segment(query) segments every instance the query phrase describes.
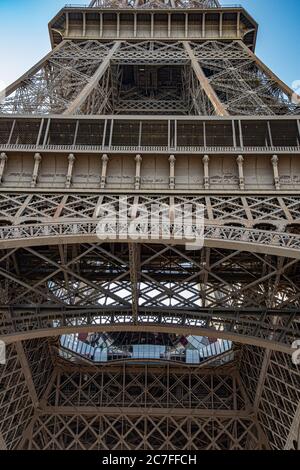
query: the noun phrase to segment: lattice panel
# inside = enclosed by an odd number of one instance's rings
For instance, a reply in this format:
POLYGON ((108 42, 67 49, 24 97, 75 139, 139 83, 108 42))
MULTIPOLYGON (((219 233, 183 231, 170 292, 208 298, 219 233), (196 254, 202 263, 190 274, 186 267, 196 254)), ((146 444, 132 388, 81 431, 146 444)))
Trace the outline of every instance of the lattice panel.
POLYGON ((160 64, 162 63, 176 65, 174 64, 184 65, 188 64, 189 60, 187 54, 184 49, 182 44, 180 43, 169 44, 157 41, 144 41, 134 44, 124 41, 118 51, 117 50, 112 59, 112 64, 140 64, 138 65, 147 64, 145 65, 154 64, 160 64))
MULTIPOLYGON (((0 107, 0 112, 4 113, 37 114, 61 114, 67 109, 69 105, 87 84, 107 55, 112 47, 112 44, 102 44, 96 41, 91 40, 84 42, 78 42, 67 41, 61 46, 53 51, 43 63, 40 67, 36 67, 34 72, 26 77, 19 85, 14 93, 6 99, 0 107)), ((97 87, 95 93, 101 94, 97 100, 103 99, 102 82, 100 82, 97 87)), ((89 112, 93 112, 93 108, 89 108, 89 112)))
MULTIPOLYGON (((300 223, 300 198, 296 196, 258 196, 250 194, 244 197, 236 196, 175 196, 171 198, 168 196, 148 195, 127 196, 128 207, 133 210, 138 205, 141 213, 146 210, 150 211, 152 204, 158 204, 162 207, 169 208, 175 205, 194 204, 202 204, 204 208, 204 215, 206 222, 217 223, 224 225, 231 223, 237 223, 243 226, 254 227, 261 223, 273 224, 273 228, 287 226, 293 223, 300 223)), ((48 193, 22 194, 1 192, 0 197, 0 217, 1 225, 17 224, 31 221, 44 222, 55 220, 62 222, 70 219, 75 220, 95 219, 101 214, 119 208, 119 196, 115 195, 76 194, 48 193)))
MULTIPOLYGON (((188 113, 202 115, 211 115, 216 113, 211 101, 208 89, 196 77, 186 52, 181 43, 167 44, 156 41, 142 41, 138 44, 122 43, 117 47, 117 43, 107 44, 91 40, 84 42, 65 41, 46 57, 45 61, 35 67, 16 84, 8 97, 0 107, 1 113, 28 114, 58 114, 66 112, 87 114, 154 113, 164 112, 164 114, 188 113), (150 99, 146 100, 138 94, 134 100, 120 100, 118 104, 118 88, 113 84, 114 80, 118 82, 120 78, 119 74, 112 80, 110 65, 131 65, 175 65, 189 66, 190 70, 184 73, 184 90, 182 99, 172 100, 166 92, 157 100, 150 99), (190 106, 186 106, 184 97, 187 93, 190 106), (77 107, 72 104, 80 95, 80 99, 77 107), (84 95, 81 101, 81 94, 84 90, 84 95)), ((238 42, 207 41, 193 44, 193 53, 208 80, 208 86, 216 92, 216 99, 222 107, 232 115, 274 115, 299 114, 299 106, 293 104, 275 77, 264 68, 249 51, 238 42)))
POLYGON ((142 449, 180 450, 221 449, 257 449, 261 447, 260 432, 251 409, 245 401, 245 392, 241 389, 235 371, 228 366, 213 374, 208 370, 204 371, 196 368, 142 365, 104 368, 86 367, 77 368, 67 367, 62 363, 58 365, 56 378, 46 404, 34 421, 32 434, 27 443, 25 448, 50 450, 59 449, 85 449, 94 450, 112 449, 119 450, 142 449), (214 418, 209 414, 214 410, 214 418))
POLYGON ((256 449, 260 448, 255 422, 250 418, 206 418, 192 417, 178 418, 171 416, 139 416, 109 415, 109 413, 100 417, 58 415, 52 416, 40 416, 34 424, 33 436, 28 448, 39 450, 134 450, 234 450, 256 449))
MULTIPOLYGON (((299 260, 286 260, 272 256, 217 249, 203 249, 202 259, 197 252, 185 252, 184 247, 141 244, 141 260, 139 302, 140 308, 167 308, 196 309, 201 307, 220 308, 285 308, 298 306, 300 292, 298 284, 295 280, 299 275, 299 260)), ((7 279, 10 279, 10 292, 15 292, 12 305, 40 304, 51 301, 58 305, 113 307, 131 308, 132 294, 130 276, 130 264, 128 244, 119 244, 113 252, 108 244, 91 244, 60 247, 28 248, 20 249, 7 257, 4 252, 0 261, 1 271, 1 287, 4 292, 7 287, 7 279)))
POLYGON ((299 423, 296 418, 297 408, 300 402, 300 368, 292 363, 292 356, 274 351, 266 351, 260 348, 247 346, 242 348, 242 359, 240 369, 241 377, 246 390, 252 401, 256 403, 259 420, 264 431, 268 439, 270 447, 275 450, 281 450, 285 449, 287 444, 291 445, 291 441, 298 441, 299 423))
POLYGON ((12 449, 17 447, 20 442, 23 433, 32 418, 34 411, 32 400, 28 388, 26 380, 15 345, 11 345, 6 348, 6 366, 0 365, 0 431, 6 444, 7 449, 12 449))
POLYGON ((242 349, 240 368, 240 375, 244 385, 246 391, 252 403, 256 402, 255 401, 256 395, 258 385, 265 352, 263 349, 253 346, 244 346, 242 349))
MULTIPOLYGON (((300 399, 300 368, 292 363, 291 357, 282 353, 272 352, 269 363, 259 404, 259 417, 262 425, 268 437, 272 449, 284 449, 290 432, 300 399)), ((295 436, 296 441, 299 436, 295 436)))
POLYGON ((65 371, 59 371, 48 399, 49 405, 56 406, 67 406, 78 407, 82 406, 101 407, 140 407, 145 409, 149 407, 156 408, 181 408, 228 410, 234 409, 239 410, 245 409, 246 405, 236 377, 225 370, 214 375, 208 372, 201 373, 199 369, 188 368, 184 371, 177 371, 167 366, 161 366, 156 368, 151 366, 137 368, 129 367, 111 369, 106 372, 106 370, 80 372, 72 372, 72 368, 65 371))
POLYGON ((217 94, 219 99, 225 106, 228 112, 233 115, 270 115, 299 114, 299 106, 293 104, 279 86, 275 78, 260 68, 256 61, 241 44, 235 41, 229 44, 223 43, 219 41, 208 41, 201 44, 194 44, 194 53, 211 85, 217 94))
POLYGON ((37 396, 40 399, 43 395, 51 377, 53 372, 53 365, 51 356, 51 352, 49 348, 49 344, 47 339, 35 339, 28 341, 24 342, 24 349, 30 369, 37 396))

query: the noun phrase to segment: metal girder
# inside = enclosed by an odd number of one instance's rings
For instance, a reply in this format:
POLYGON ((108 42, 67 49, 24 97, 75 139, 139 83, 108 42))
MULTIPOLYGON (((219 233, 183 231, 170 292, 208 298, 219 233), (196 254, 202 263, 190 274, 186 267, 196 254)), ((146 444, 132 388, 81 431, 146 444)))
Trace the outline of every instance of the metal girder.
POLYGON ((115 43, 103 44, 93 41, 82 41, 78 43, 70 41, 64 41, 52 51, 34 67, 6 90, 6 98, 0 106, 0 113, 7 114, 15 113, 18 114, 33 114, 44 115, 48 113, 63 114, 83 90, 93 89, 95 84, 91 77, 98 78, 97 69, 99 74, 99 79, 97 82, 101 81, 101 65, 113 47, 117 47, 115 43))
POLYGON ((242 42, 240 42, 240 45, 247 53, 257 64, 262 71, 268 76, 272 77, 272 78, 286 95, 291 99, 299 100, 300 102, 300 96, 292 89, 286 84, 268 67, 242 42))
MULTIPOLYGON (((300 259, 299 247, 300 243, 300 235, 296 235, 279 232, 265 232, 253 229, 252 230, 233 227, 222 227, 218 226, 206 226, 204 230, 204 246, 206 247, 230 249, 240 251, 247 251, 250 253, 260 253, 263 251, 268 254, 275 256, 282 256, 293 259, 300 259)), ((0 240, 0 249, 6 249, 25 247, 44 246, 57 245, 59 236, 59 244, 73 244, 77 243, 79 239, 84 243, 97 243, 99 239, 97 232, 99 221, 82 222, 80 221, 66 224, 37 224, 24 226, 6 227, 0 230, 2 234, 2 240, 0 240)), ((184 245, 188 242, 188 238, 183 238, 178 244, 178 237, 172 233, 168 242, 173 245, 184 245)), ((116 234, 115 238, 111 237, 111 242, 120 243, 130 243, 130 237, 116 234)), ((149 235, 140 237, 139 243, 147 243, 149 239, 149 235)), ((162 243, 161 238, 153 238, 151 243, 162 243)), ((5 275, 9 278, 9 273, 5 275)))
MULTIPOLYGON (((183 103, 187 96, 194 106, 177 108, 177 113, 226 116, 231 115, 283 115, 300 114, 299 107, 291 100, 298 97, 281 81, 240 41, 225 42, 208 40, 197 43, 188 42, 188 38, 183 44, 166 44, 155 41, 143 41, 133 44, 116 41, 110 44, 93 41, 64 41, 25 75, 6 90, 9 95, 0 108, 2 113, 39 114, 55 113, 68 116, 77 113, 89 115, 126 112, 131 113, 155 112, 155 100, 145 101, 142 96, 137 100, 122 101, 119 107, 116 92, 118 88, 113 87, 110 82, 113 63, 125 67, 133 64, 153 66, 153 73, 157 65, 189 67, 195 74, 199 83, 192 83, 193 74, 186 74, 186 78, 190 77, 188 83, 182 87, 182 99, 176 100, 183 103), (138 103, 142 106, 139 110, 138 103)), ((167 114, 176 113, 175 104, 165 99, 157 100, 157 113, 167 114)))
POLYGON ((24 376, 26 381, 30 396, 32 400, 33 406, 36 408, 38 405, 38 398, 35 387, 33 382, 32 375, 29 364, 28 365, 28 360, 25 353, 24 348, 21 342, 17 342, 16 344, 16 348, 21 366, 22 366, 24 376))
POLYGON ((139 285, 140 279, 140 245, 135 243, 129 243, 128 247, 129 249, 129 257, 130 273, 130 277, 132 293, 132 307, 133 323, 137 323, 138 319, 139 307, 139 293, 140 289, 139 285))
MULTIPOLYGON (((76 416, 80 415, 87 416, 121 416, 119 415, 128 416, 149 416, 149 410, 139 407, 123 407, 120 413, 120 407, 97 407, 97 409, 94 407, 83 406, 75 408, 70 406, 60 406, 56 407, 46 406, 41 409, 41 414, 54 416, 59 415, 76 416)), ((211 410, 207 409, 186 409, 176 409, 172 410, 172 416, 179 417, 204 417, 208 418, 211 417, 211 410)), ((217 410, 212 414, 216 418, 239 418, 237 417, 245 418, 249 417, 249 411, 245 410, 240 410, 236 411, 230 410, 217 410)), ((170 416, 170 408, 155 408, 151 407, 151 416, 170 416)))
POLYGON ((6 450, 7 450, 6 444, 3 438, 2 433, 0 433, 0 449, 1 451, 6 450))
POLYGON ((24 85, 28 79, 38 72, 56 52, 57 52, 64 48, 67 43, 67 41, 63 41, 58 45, 51 51, 47 54, 31 68, 20 77, 14 82, 7 87, 4 91, 4 97, 8 97, 17 90, 20 86, 24 85))
MULTIPOLYGON (((258 194, 248 192, 244 195, 234 194, 214 194, 210 193, 206 195, 202 194, 127 194, 127 199, 130 210, 134 207, 134 197, 137 207, 150 210, 152 204, 171 209, 172 204, 181 207, 185 204, 198 204, 204 206, 204 216, 207 227, 217 225, 221 228, 239 224, 240 229, 253 228, 266 225, 273 228, 272 232, 284 232, 288 236, 289 225, 296 228, 300 215, 300 196, 296 194, 258 194)), ((98 190, 90 193, 69 191, 67 193, 59 191, 13 191, 1 190, 0 195, 0 216, 2 224, 3 241, 10 238, 17 238, 18 231, 12 232, 15 225, 20 229, 19 237, 25 238, 28 231, 25 226, 29 225, 37 230, 39 226, 63 224, 82 223, 96 223, 98 213, 114 208, 117 212, 120 203, 120 199, 125 194, 107 193, 103 194, 99 197, 98 190), (31 224, 27 221, 37 221, 31 224)))
POLYGON ((285 445, 285 450, 300 450, 300 400, 291 426, 291 427, 289 435, 287 441, 285 445))
POLYGON ((94 330, 96 332, 125 331, 132 332, 136 331, 165 332, 181 335, 187 335, 206 336, 234 341, 244 344, 251 344, 292 354, 291 344, 299 333, 299 320, 290 325, 289 320, 292 314, 287 314, 281 317, 281 322, 275 330, 272 326, 273 314, 266 315, 238 312, 227 313, 221 312, 211 313, 208 309, 204 312, 165 311, 159 308, 159 313, 152 309, 146 310, 140 308, 136 322, 132 317, 131 310, 120 313, 120 307, 118 313, 111 309, 97 309, 89 307, 83 308, 77 311, 63 308, 43 308, 39 305, 37 314, 32 313, 23 307, 19 313, 15 312, 13 323, 6 320, 5 311, 2 310, 3 320, 3 326, 2 331, 7 333, 0 338, 8 344, 19 340, 38 337, 47 337, 55 335, 94 330), (43 314, 43 310, 49 311, 43 314))
POLYGON ((196 58, 190 45, 185 41, 183 44, 186 51, 190 58, 192 66, 199 81, 199 85, 205 92, 214 107, 216 114, 222 116, 226 116, 230 115, 219 99, 214 90, 211 86, 196 58))
POLYGON ((205 70, 205 75, 211 87, 219 98, 222 104, 230 115, 278 115, 295 114, 299 113, 299 106, 292 99, 292 91, 269 70, 241 41, 233 41, 229 43, 214 41, 207 41, 203 43, 190 43, 197 64, 205 70))
POLYGON ((99 244, 66 246, 62 264, 61 250, 58 246, 48 247, 46 251, 39 248, 25 248, 5 253, 0 261, 3 297, 2 306, 2 334, 12 341, 26 336, 32 337, 36 335, 51 336, 51 329, 58 334, 94 326, 97 330, 111 327, 113 331, 128 329, 165 329, 169 323, 171 329, 182 334, 196 330, 208 336, 215 337, 219 334, 226 338, 288 350, 300 331, 298 318, 300 291, 296 280, 299 270, 299 262, 295 259, 291 260, 215 248, 208 249, 207 256, 199 257, 197 252, 186 252, 182 246, 141 244, 140 249, 140 272, 132 272, 128 244, 122 244, 112 251, 113 245, 99 244), (139 295, 132 293, 132 287, 139 283, 139 295), (278 315, 281 321, 276 324, 271 320, 278 315), (10 299, 11 289, 19 293, 10 299), (11 288, 7 292, 7 280, 11 288), (137 323, 133 321, 132 310, 137 323), (97 267, 91 272, 91 266, 97 267))

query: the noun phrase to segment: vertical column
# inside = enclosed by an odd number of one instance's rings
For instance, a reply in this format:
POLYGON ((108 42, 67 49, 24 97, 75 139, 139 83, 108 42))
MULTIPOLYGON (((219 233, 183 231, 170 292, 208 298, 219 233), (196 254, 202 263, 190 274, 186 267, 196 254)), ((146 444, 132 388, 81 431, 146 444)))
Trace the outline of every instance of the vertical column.
POLYGON ((244 178, 243 165, 244 159, 242 155, 238 155, 236 162, 237 161, 239 177, 239 186, 241 190, 243 190, 245 189, 244 178))
POLYGON ((175 165, 176 159, 174 155, 172 155, 169 157, 170 169, 169 186, 170 189, 175 189, 175 165))
POLYGON ((69 12, 66 12, 66 25, 65 36, 68 37, 69 35, 69 12))
POLYGON ((237 37, 239 40, 241 36, 240 25, 240 20, 241 14, 239 11, 237 14, 237 37))
POLYGON ((202 15, 202 38, 205 38, 206 36, 206 15, 205 11, 202 15))
POLYGON ((86 12, 83 12, 83 37, 87 36, 86 35, 86 12))
POLYGON ((107 154, 103 154, 101 158, 102 162, 102 168, 101 179, 101 183, 100 185, 101 189, 104 189, 106 185, 107 171, 107 167, 109 159, 108 155, 107 154))
POLYGON ((298 135, 298 145, 300 145, 300 121, 298 118, 297 120, 298 135))
POLYGON ((134 38, 138 37, 137 36, 137 13, 134 13, 134 38))
MULTIPOLYGON (((273 143, 272 131, 271 128, 270 121, 267 122, 268 133, 270 145, 272 147, 274 146, 273 143)), ((266 148, 268 145, 266 141, 266 143, 266 148)))
POLYGON ((6 153, 1 153, 0 158, 0 183, 2 183, 4 171, 7 160, 8 157, 7 157, 6 153))
POLYGON ((40 163, 42 159, 41 155, 38 153, 37 152, 34 156, 34 168, 32 177, 31 186, 33 188, 36 186, 39 170, 40 163))
POLYGON ((120 14, 118 11, 117 16, 117 38, 121 37, 120 36, 120 14))
POLYGON ((70 154, 68 157, 68 169, 66 181, 65 186, 68 190, 70 188, 71 184, 73 171, 74 163, 76 158, 75 158, 74 154, 70 154))
POLYGON ((222 38, 223 34, 223 14, 221 11, 219 19, 219 37, 222 38))
POLYGON ((209 189, 210 186, 209 181, 209 160, 210 160, 208 155, 204 155, 203 159, 202 159, 204 166, 204 187, 205 189, 209 189))
POLYGON ((100 13, 100 38, 104 37, 103 36, 103 13, 100 13))
POLYGON ((273 155, 273 156, 271 159, 272 167, 273 165, 274 182, 276 190, 279 190, 280 188, 279 174, 278 167, 278 162, 279 160, 277 155, 273 155))
POLYGON ((151 15, 151 38, 155 37, 154 36, 154 13, 149 14, 151 15))
POLYGON ((140 189, 141 181, 141 167, 142 159, 141 155, 136 155, 135 159, 136 165, 135 185, 135 189, 138 190, 140 189))

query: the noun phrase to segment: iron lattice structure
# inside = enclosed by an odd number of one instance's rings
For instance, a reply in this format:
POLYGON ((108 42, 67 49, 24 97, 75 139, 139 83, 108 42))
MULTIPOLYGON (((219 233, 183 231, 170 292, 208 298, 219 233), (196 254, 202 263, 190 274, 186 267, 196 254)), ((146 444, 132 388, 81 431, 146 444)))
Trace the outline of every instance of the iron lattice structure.
POLYGON ((300 123, 299 98, 255 56, 257 24, 242 7, 222 7, 217 0, 93 0, 89 6, 65 6, 49 24, 52 51, 7 89, 0 107, 0 339, 6 343, 6 363, 0 366, 0 449, 161 449, 283 449, 300 448, 300 368, 292 362, 292 343, 299 338, 300 248, 300 123), (204 206, 204 248, 186 251, 187 238, 173 220, 179 206, 204 206), (139 220, 140 238, 136 241, 121 233, 101 242, 97 229, 99 218, 121 210, 119 195, 127 198, 126 214, 131 222, 139 220), (152 206, 162 207, 171 219, 169 237, 159 232, 149 240, 143 230, 148 227, 147 210, 152 206))

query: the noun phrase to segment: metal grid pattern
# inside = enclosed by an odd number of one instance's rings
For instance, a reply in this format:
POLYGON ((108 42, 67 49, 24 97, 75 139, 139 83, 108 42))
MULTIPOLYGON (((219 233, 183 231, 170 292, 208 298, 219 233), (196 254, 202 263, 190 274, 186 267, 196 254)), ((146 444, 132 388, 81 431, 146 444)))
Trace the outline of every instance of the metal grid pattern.
POLYGON ((199 43, 185 43, 184 48, 181 43, 173 44, 165 44, 153 41, 130 44, 119 41, 109 44, 91 40, 80 42, 66 40, 62 42, 44 59, 7 90, 8 97, 0 107, 0 113, 41 114, 108 114, 112 112, 143 114, 148 111, 153 113, 157 104, 157 113, 171 114, 176 112, 175 101, 173 109, 163 108, 170 99, 166 90, 156 100, 145 100, 138 92, 134 99, 122 104, 118 111, 118 67, 112 80, 111 63, 126 64, 130 63, 149 64, 175 64, 184 62, 188 59, 189 67, 193 73, 185 69, 183 79, 186 84, 183 88, 188 91, 189 99, 192 105, 184 111, 197 115, 280 115, 299 114, 299 106, 292 103, 293 92, 265 67, 241 41, 224 42, 220 41, 206 41, 199 43))
POLYGON ((233 365, 220 372, 214 372, 197 368, 182 368, 166 366, 128 366, 98 369, 80 367, 76 372, 63 363, 59 363, 39 412, 32 421, 28 437, 24 442, 24 447, 31 449, 114 449, 122 450, 137 449, 153 450, 158 449, 257 449, 262 447, 262 433, 233 365), (209 416, 214 409, 214 417, 209 416))
MULTIPOLYGON (((291 363, 291 344, 300 334, 299 309, 300 290, 299 249, 299 195, 281 191, 277 155, 272 156, 274 187, 268 197, 261 192, 244 194, 243 175, 239 174, 240 194, 218 194, 210 192, 209 177, 205 176, 205 196, 172 194, 176 184, 170 170, 169 193, 134 194, 130 199, 131 214, 136 214, 138 203, 164 202, 171 212, 175 203, 197 202, 205 205, 206 243, 202 251, 186 251, 182 244, 169 243, 167 239, 134 243, 126 238, 101 243, 94 237, 98 211, 109 212, 117 205, 117 195, 96 191, 76 192, 72 185, 72 172, 76 157, 69 149, 78 142, 85 157, 92 144, 96 153, 104 146, 119 154, 135 151, 137 147, 159 154, 181 146, 185 152, 196 152, 208 146, 217 154, 246 148, 251 152, 268 152, 278 146, 282 153, 299 153, 299 118, 288 121, 282 116, 300 114, 299 107, 292 103, 293 92, 260 61, 242 41, 240 11, 236 12, 235 41, 223 37, 222 11, 214 27, 220 39, 213 41, 206 39, 205 12, 201 13, 202 24, 198 43, 189 37, 188 18, 181 24, 185 35, 180 43, 172 41, 171 8, 176 16, 184 8, 216 8, 220 6, 217 0, 123 0, 94 0, 90 8, 132 9, 144 9, 150 26, 144 40, 137 38, 137 21, 133 18, 134 40, 110 42, 103 37, 103 19, 108 13, 98 15, 101 40, 64 40, 42 60, 6 90, 7 97, 0 107, 1 117, 0 140, 7 153, 14 149, 17 157, 39 146, 52 152, 68 152, 68 163, 63 190, 35 191, 41 155, 36 153, 27 193, 24 178, 22 189, 1 187, 0 196, 0 336, 7 344, 7 363, 0 367, 0 447, 11 449, 236 449, 289 448, 298 439, 300 410, 299 369, 291 363), (159 363, 87 365, 63 358, 58 351, 59 335, 90 331, 112 334, 155 333, 187 336, 191 334, 228 340, 243 346, 226 363, 194 366, 159 363), (158 68, 172 67, 183 90, 181 95, 163 90, 155 97, 143 94, 141 88, 125 90, 122 81, 129 68, 148 66, 153 79, 158 68), (137 145, 125 145, 121 131, 113 141, 114 114, 133 114, 149 123, 148 113, 166 114, 164 123, 147 126, 138 122, 137 145), (230 122, 209 128, 204 122, 189 132, 171 113, 180 115, 225 118, 230 122), (154 40, 154 9, 168 9, 165 19, 170 40, 165 43, 154 40), (270 116, 258 128, 233 116, 270 116), (85 125, 76 116, 101 116, 104 122, 85 125), (22 122, 10 115, 32 116, 22 122), (279 122, 271 122, 277 115, 279 122)), ((9 155, 0 153, 1 185, 9 155)), ((82 36, 86 35, 87 17, 82 13, 82 36)), ((135 175, 134 189, 140 191, 140 176, 135 175)), ((105 175, 101 173, 101 191, 105 188, 105 175)), ((119 16, 115 22, 121 36, 119 16)))
POLYGON ((275 450, 288 449, 292 449, 299 448, 299 435, 300 423, 297 410, 300 400, 300 371, 299 366, 294 365, 289 355, 254 347, 247 346, 243 348, 243 352, 240 371, 243 382, 258 415, 259 420, 266 434, 271 448, 275 450))

